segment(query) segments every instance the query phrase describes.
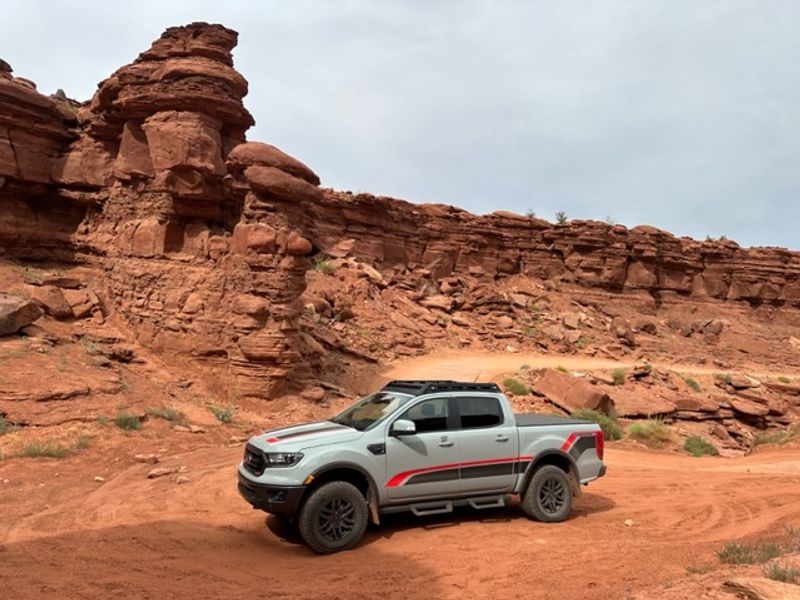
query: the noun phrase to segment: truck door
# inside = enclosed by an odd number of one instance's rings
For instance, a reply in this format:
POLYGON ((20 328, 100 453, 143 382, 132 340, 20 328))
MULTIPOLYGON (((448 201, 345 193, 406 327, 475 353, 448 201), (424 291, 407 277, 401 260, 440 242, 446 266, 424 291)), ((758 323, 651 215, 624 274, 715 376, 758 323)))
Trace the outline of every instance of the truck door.
POLYGON ((475 492, 511 492, 516 484, 519 459, 518 452, 518 437, 516 425, 505 418, 500 402, 497 397, 456 395, 453 402, 458 430, 451 435, 459 448, 460 473, 462 493, 475 492))
POLYGON ((396 436, 389 435, 392 422, 388 423, 386 449, 387 480, 384 484, 391 500, 413 500, 418 498, 447 497, 456 495, 459 490, 458 446, 451 437, 453 422, 448 396, 441 396, 420 401, 411 406, 396 418, 414 421, 417 434, 396 436))

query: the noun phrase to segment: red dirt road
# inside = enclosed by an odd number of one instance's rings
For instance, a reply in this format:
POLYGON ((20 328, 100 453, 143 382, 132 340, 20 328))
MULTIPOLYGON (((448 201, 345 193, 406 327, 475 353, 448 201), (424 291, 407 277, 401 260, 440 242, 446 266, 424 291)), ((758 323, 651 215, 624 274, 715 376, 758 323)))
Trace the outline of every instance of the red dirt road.
POLYGON ((272 520, 249 508, 236 494, 234 469, 241 448, 205 449, 169 459, 165 465, 188 465, 192 481, 181 486, 168 479, 146 480, 147 464, 124 468, 101 483, 92 481, 97 467, 78 456, 64 460, 10 460, 0 465, 0 504, 4 517, 0 526, 0 586, 4 598, 330 598, 560 598, 609 599, 686 576, 687 565, 716 564, 713 550, 726 540, 779 534, 782 524, 800 526, 800 449, 771 450, 736 461, 658 454, 617 446, 607 450, 608 476, 585 489, 570 520, 550 526, 527 520, 516 506, 490 512, 463 511, 443 518, 421 520, 397 516, 370 530, 364 542, 353 551, 322 557, 314 555, 272 520), (625 527, 625 519, 634 519, 634 527, 625 527))

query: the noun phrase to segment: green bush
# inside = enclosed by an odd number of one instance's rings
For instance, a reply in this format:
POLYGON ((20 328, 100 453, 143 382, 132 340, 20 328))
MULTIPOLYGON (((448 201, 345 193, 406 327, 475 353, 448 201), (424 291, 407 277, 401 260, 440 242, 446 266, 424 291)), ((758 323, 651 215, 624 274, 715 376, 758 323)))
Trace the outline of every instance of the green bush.
POLYGON ((714 376, 715 378, 728 384, 730 384, 732 380, 732 378, 731 374, 727 373, 716 373, 714 376))
POLYGON ((776 432, 766 432, 758 433, 753 440, 752 445, 756 446, 764 444, 784 444, 790 441, 796 436, 796 432, 792 432, 788 430, 783 430, 776 432))
POLYGON ((567 214, 563 211, 559 211, 555 213, 556 219, 556 220, 559 224, 563 224, 567 222, 568 220, 567 214))
POLYGON ((672 434, 668 426, 658 419, 653 419, 640 423, 634 423, 628 426, 627 431, 627 436, 641 442, 650 448, 661 448, 667 442, 672 441, 672 434))
POLYGON ((781 555, 783 551, 782 547, 778 544, 772 543, 745 543, 731 542, 726 544, 723 548, 717 551, 717 555, 722 562, 729 564, 760 564, 768 561, 781 555))
POLYGON ((503 380, 503 385, 506 391, 510 392, 516 396, 522 396, 530 394, 530 388, 525 384, 516 379, 512 378, 507 378, 503 380))
POLYGON ((573 418, 591 421, 598 424, 603 432, 605 440, 613 441, 622 439, 623 435, 623 431, 614 418, 599 411, 588 409, 578 409, 570 414, 573 418))
POLYGON ((694 435, 687 438, 684 443, 684 449, 690 454, 695 457, 699 457, 705 455, 711 455, 715 456, 720 455, 718 451, 710 442, 699 436, 694 435))
POLYGON ((332 275, 336 270, 335 266, 331 262, 328 258, 316 258, 312 263, 310 268, 311 270, 320 272, 327 275, 332 275))
POLYGON ((777 378, 779 382, 786 384, 788 384, 791 382, 790 378, 789 378, 785 376, 780 376, 777 378))
POLYGON ((62 458, 71 455, 70 448, 53 441, 33 441, 24 445, 17 451, 16 456, 20 457, 39 458, 62 458))
POLYGON ((797 568, 789 565, 783 565, 777 562, 766 564, 764 570, 764 575, 769 579, 791 584, 797 583, 800 572, 797 568))
POLYGON ((210 405, 209 408, 216 418, 221 422, 227 424, 232 423, 234 418, 235 411, 235 407, 230 405, 226 406, 210 405))
POLYGON ((625 369, 621 368, 615 368, 611 373, 614 385, 622 385, 625 380, 626 373, 625 369))
POLYGON ((684 382, 695 392, 701 392, 702 390, 700 385, 694 378, 687 376, 681 376, 684 382))
POLYGON ((125 413, 118 413, 113 419, 116 426, 124 430, 137 430, 142 426, 139 417, 125 413))
POLYGON ((182 423, 186 421, 185 416, 180 412, 172 408, 166 407, 152 407, 147 409, 146 408, 146 413, 151 416, 172 422, 182 423))

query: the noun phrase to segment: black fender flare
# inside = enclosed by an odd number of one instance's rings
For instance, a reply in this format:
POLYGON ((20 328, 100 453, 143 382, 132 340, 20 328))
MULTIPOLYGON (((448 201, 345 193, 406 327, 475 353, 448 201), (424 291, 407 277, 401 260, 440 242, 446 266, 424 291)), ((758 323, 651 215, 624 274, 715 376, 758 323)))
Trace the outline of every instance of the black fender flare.
POLYGON ((338 470, 351 470, 357 472, 364 477, 367 482, 368 486, 366 499, 368 504, 371 518, 375 524, 379 524, 378 499, 378 487, 370 473, 366 469, 355 463, 342 461, 327 464, 317 469, 310 474, 315 479, 331 471, 338 470))
POLYGON ((547 457, 557 457, 568 462, 570 468, 568 473, 573 496, 579 496, 581 492, 578 467, 572 456, 565 452, 559 449, 549 449, 536 456, 529 465, 525 473, 522 486, 520 488, 520 495, 523 496, 527 490, 531 478, 537 469, 544 461, 547 457))

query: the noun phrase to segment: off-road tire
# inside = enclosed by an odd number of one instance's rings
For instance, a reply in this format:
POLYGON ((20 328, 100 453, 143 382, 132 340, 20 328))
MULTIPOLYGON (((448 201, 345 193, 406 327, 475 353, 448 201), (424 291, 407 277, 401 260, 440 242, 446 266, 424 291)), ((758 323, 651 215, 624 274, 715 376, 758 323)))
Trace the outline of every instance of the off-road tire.
POLYGON ((536 470, 529 482, 522 501, 522 508, 529 517, 542 522, 561 522, 570 514, 572 502, 572 493, 568 474, 558 467, 553 465, 544 465, 536 470))
POLYGON ((297 524, 301 536, 308 546, 317 553, 324 554, 333 553, 354 547, 362 538, 368 524, 368 506, 365 498, 354 485, 343 481, 335 481, 324 484, 312 491, 302 507, 297 524))

